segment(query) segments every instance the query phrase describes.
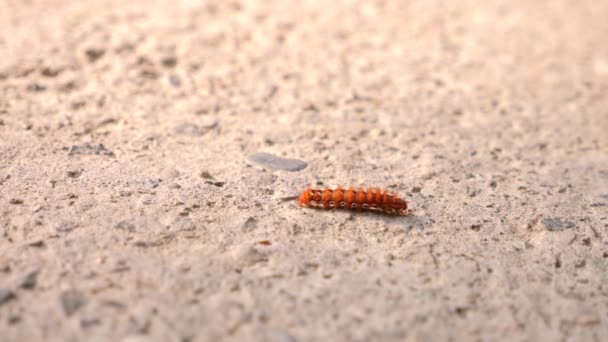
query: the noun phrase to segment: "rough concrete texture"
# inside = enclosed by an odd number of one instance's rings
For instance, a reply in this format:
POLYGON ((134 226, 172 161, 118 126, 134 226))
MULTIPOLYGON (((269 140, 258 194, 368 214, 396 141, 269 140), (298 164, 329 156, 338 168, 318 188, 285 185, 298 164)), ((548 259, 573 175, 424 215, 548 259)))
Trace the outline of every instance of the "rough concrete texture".
POLYGON ((608 333, 608 2, 591 0, 565 1, 316 1, 0 1, 0 341, 147 341, 265 340, 270 341, 459 340, 529 340, 606 341, 608 333), (395 217, 347 211, 323 211, 298 208, 294 195, 306 186, 373 185, 397 191, 415 211, 409 217, 395 217), (260 152, 309 163, 299 171, 272 170, 248 161, 248 157, 260 152))

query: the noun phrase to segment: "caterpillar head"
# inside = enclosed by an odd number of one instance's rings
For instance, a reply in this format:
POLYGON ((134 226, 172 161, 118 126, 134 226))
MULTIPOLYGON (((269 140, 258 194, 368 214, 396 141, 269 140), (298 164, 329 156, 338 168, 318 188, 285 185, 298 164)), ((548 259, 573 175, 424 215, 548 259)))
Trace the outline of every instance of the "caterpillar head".
POLYGON ((312 198, 312 192, 310 188, 305 189, 300 195, 298 200, 298 204, 303 207, 307 207, 309 204, 312 198))

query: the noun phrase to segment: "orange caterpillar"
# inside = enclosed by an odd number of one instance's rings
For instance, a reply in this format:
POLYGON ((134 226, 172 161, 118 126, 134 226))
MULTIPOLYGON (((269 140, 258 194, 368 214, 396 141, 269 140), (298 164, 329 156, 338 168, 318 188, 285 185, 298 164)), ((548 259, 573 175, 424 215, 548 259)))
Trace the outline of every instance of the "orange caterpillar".
POLYGON ((334 190, 328 188, 324 190, 317 190, 308 188, 301 193, 298 200, 298 204, 302 207, 309 207, 325 209, 335 208, 354 209, 377 211, 389 214, 400 215, 408 215, 407 201, 399 198, 396 193, 388 194, 386 190, 382 191, 379 187, 375 191, 370 187, 366 191, 361 187, 356 192, 351 186, 348 190, 344 190, 341 186, 334 190))

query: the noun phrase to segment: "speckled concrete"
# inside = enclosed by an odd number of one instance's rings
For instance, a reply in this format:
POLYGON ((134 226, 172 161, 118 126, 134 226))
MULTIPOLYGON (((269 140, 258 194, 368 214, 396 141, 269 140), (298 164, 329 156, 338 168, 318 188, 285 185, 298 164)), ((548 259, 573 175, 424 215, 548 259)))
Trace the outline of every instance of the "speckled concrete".
POLYGON ((493 340, 600 341, 608 339, 608 33, 607 1, 280 1, 20 1, 0 0, 0 325, 0 341, 145 341, 236 341, 493 340), (381 186, 398 192, 415 212, 407 217, 298 208, 295 196, 306 186, 381 186), (299 171, 272 170, 247 161, 249 156, 261 152, 309 163, 299 171))

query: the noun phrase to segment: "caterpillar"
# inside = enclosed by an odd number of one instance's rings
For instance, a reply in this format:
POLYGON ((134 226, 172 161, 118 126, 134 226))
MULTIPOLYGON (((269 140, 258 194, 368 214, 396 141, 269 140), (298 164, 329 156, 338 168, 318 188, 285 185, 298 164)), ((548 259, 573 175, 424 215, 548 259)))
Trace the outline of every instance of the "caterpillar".
POLYGON ((407 202, 397 196, 396 191, 389 195, 387 191, 379 188, 374 189, 370 187, 366 191, 361 187, 355 191, 352 186, 345 191, 341 186, 336 189, 327 188, 324 190, 319 190, 308 188, 301 193, 298 199, 299 206, 326 209, 337 208, 361 210, 367 210, 381 212, 388 214, 399 215, 408 215, 408 210, 407 202))

